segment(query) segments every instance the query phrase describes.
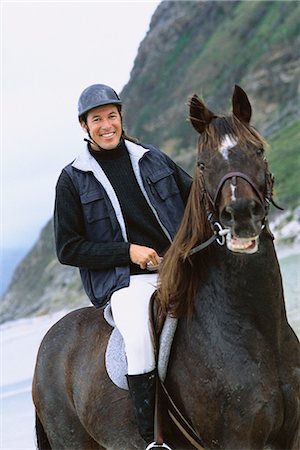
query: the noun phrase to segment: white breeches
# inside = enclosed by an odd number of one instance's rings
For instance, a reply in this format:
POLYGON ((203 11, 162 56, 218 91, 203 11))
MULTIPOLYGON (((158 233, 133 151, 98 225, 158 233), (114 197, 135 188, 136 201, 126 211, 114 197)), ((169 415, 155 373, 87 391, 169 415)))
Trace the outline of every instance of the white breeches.
POLYGON ((128 375, 135 375, 149 372, 155 368, 155 360, 153 347, 150 330, 149 311, 149 303, 151 296, 156 289, 157 281, 157 274, 142 274, 140 275, 132 275, 130 278, 130 283, 128 287, 119 290, 114 293, 111 298, 111 308, 114 321, 124 340, 128 367, 128 375))

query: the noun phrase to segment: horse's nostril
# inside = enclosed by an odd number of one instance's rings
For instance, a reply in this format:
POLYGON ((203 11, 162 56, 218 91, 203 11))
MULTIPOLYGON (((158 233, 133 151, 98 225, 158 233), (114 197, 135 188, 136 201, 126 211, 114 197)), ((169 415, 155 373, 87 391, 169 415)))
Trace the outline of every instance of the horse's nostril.
POLYGON ((226 213, 227 213, 232 216, 233 214, 233 208, 229 205, 227 205, 225 209, 226 213))
POLYGON ((230 203, 225 206, 220 214, 220 219, 223 225, 223 226, 230 227, 237 226, 246 220, 250 221, 259 222, 264 216, 264 211, 263 207, 260 202, 259 202, 254 199, 241 199, 230 203))
POLYGON ((233 220, 233 208, 230 206, 228 205, 222 210, 221 215, 221 220, 224 226, 225 225, 229 225, 233 220))
POLYGON ((259 211, 260 207, 260 204, 253 199, 253 200, 250 201, 249 206, 250 211, 254 213, 254 214, 259 211))
POLYGON ((261 204, 254 200, 251 200, 249 207, 250 210, 253 217, 260 218, 261 218, 264 216, 264 212, 263 208, 261 204))

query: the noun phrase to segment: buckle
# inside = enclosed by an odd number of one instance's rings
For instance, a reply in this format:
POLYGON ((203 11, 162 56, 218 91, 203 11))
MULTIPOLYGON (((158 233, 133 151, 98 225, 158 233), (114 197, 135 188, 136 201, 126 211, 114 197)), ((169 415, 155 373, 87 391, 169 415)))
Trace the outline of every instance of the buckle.
POLYGON ((218 222, 214 222, 214 227, 215 233, 217 237, 216 240, 219 245, 222 246, 225 244, 226 240, 225 235, 229 233, 231 231, 228 229, 223 229, 220 223, 218 222))

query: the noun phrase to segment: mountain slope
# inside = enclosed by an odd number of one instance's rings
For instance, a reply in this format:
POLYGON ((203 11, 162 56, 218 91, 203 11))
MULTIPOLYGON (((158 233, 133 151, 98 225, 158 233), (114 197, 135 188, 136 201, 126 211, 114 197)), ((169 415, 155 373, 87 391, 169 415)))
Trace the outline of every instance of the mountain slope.
MULTIPOLYGON (((299 121, 300 37, 298 26, 300 19, 300 4, 296 2, 259 2, 254 1, 240 2, 161 2, 153 17, 150 30, 141 45, 128 83, 122 91, 122 97, 125 102, 125 123, 129 132, 145 142, 153 142, 175 157, 189 172, 193 171, 196 136, 187 120, 188 114, 187 102, 193 93, 200 95, 215 112, 222 114, 229 109, 232 89, 234 84, 239 84, 246 90, 253 105, 253 123, 265 137, 271 140, 276 152, 281 150, 276 144, 277 132, 281 127, 299 121)), ((299 201, 300 185, 291 197, 285 195, 283 200, 295 206, 295 194, 299 201)), ((300 169, 300 156, 297 151, 297 147, 293 147, 294 163, 300 169)), ((275 156, 272 161, 272 169, 276 172, 278 167, 275 156)), ((289 175, 296 177, 296 170, 289 175)))

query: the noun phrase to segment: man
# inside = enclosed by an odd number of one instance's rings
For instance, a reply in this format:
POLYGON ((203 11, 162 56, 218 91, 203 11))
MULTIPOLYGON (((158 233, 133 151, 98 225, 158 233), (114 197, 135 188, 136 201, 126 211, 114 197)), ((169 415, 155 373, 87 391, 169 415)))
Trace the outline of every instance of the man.
POLYGON ((110 302, 115 323, 124 339, 128 368, 127 378, 140 433, 147 443, 153 441, 153 423, 156 374, 154 353, 149 328, 148 306, 150 298, 156 287, 157 275, 153 270, 157 267, 174 236, 181 220, 191 185, 191 178, 166 155, 151 145, 143 145, 128 137, 123 129, 120 98, 111 87, 101 84, 96 84, 84 89, 78 101, 78 115, 81 126, 88 137, 83 152, 70 164, 64 168, 57 182, 54 220, 57 255, 61 263, 79 267, 84 288, 95 307, 102 307, 110 302))

